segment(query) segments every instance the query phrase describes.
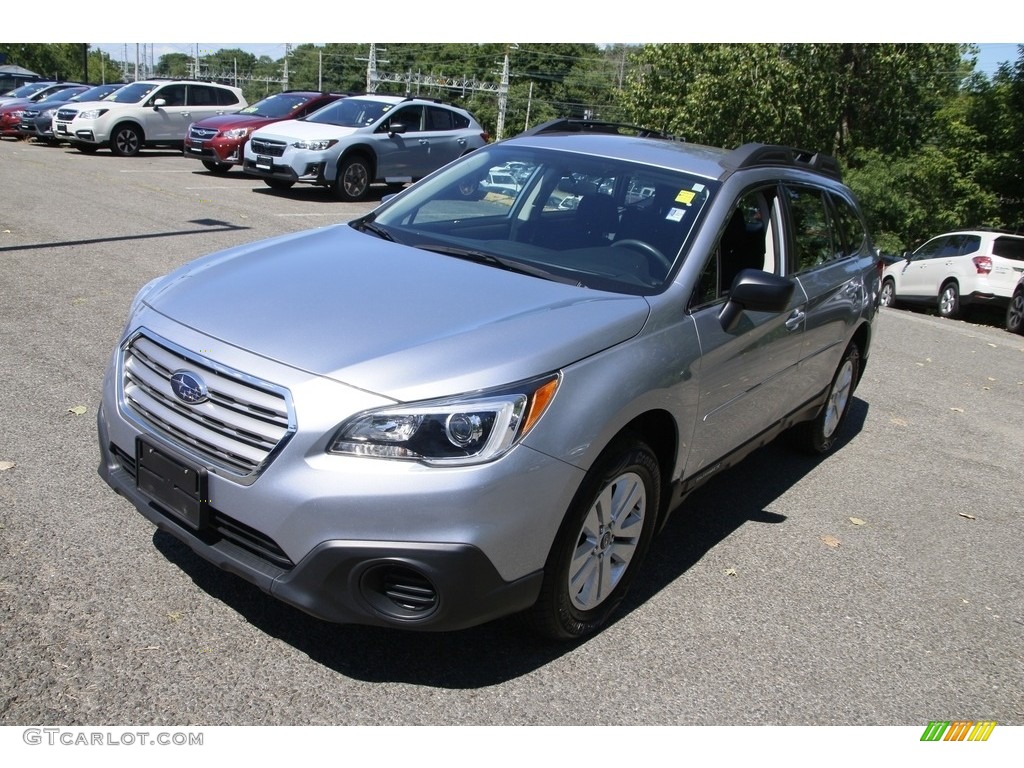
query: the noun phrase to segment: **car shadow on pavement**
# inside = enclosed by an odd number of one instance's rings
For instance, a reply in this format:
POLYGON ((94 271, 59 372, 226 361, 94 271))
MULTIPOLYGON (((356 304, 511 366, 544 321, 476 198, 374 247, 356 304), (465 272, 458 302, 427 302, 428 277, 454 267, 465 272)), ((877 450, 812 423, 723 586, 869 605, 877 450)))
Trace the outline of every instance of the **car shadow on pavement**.
MULTIPOLYGON (((470 689, 499 684, 537 670, 586 642, 555 643, 534 636, 519 617, 510 617, 468 630, 442 633, 406 632, 381 628, 328 624, 276 600, 248 583, 209 564, 172 536, 158 530, 152 540, 159 551, 192 578, 196 585, 237 612, 258 629, 285 642, 313 660, 347 677, 368 682, 397 682, 453 689, 470 689)), ((738 466, 724 472, 693 492, 670 518, 666 526, 655 539, 635 583, 612 623, 621 621, 701 560, 706 554, 744 524, 781 524, 787 517, 765 510, 824 460, 791 451, 782 438, 754 452, 738 466), (742 496, 736 493, 737 485, 743 488, 742 496)), ((839 451, 862 430, 869 404, 855 397, 834 451, 839 451)))

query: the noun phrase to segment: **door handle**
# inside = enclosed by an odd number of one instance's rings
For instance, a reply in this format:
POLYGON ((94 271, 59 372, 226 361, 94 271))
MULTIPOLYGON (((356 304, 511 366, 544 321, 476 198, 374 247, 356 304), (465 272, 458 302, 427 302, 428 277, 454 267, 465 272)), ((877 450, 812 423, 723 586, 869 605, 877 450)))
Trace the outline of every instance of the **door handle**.
POLYGON ((795 309, 784 323, 789 331, 795 331, 799 329, 805 318, 805 312, 801 309, 795 309))

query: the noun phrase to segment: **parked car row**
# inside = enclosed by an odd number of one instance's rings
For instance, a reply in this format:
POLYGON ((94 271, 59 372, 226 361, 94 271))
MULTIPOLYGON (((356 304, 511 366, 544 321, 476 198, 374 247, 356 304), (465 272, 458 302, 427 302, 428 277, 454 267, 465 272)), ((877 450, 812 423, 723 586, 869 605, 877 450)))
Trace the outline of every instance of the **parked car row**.
MULTIPOLYGON (((23 102, 7 119, 0 111, 0 127, 6 135, 32 136, 51 142, 66 141, 85 154, 106 147, 115 155, 131 156, 148 147, 180 146, 186 156, 199 159, 210 172, 224 174, 236 165, 274 189, 285 190, 300 182, 329 188, 341 200, 353 201, 364 198, 373 182, 398 183, 418 180, 451 161, 488 143, 489 135, 469 112, 438 100, 391 96, 292 91, 272 95, 250 106, 238 88, 212 82, 155 79, 133 83, 99 94, 79 85, 80 92, 67 89, 53 95, 62 99, 26 116, 23 102), (47 118, 37 127, 33 119, 47 118)), ((37 100, 47 94, 45 84, 34 83, 11 95, 37 100)))

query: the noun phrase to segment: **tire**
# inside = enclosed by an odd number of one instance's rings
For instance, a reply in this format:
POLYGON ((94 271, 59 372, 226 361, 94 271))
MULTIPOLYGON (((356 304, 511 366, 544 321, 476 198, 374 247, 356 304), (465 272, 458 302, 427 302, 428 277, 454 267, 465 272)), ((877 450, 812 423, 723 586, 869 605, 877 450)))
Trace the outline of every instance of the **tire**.
POLYGON ((832 379, 826 401, 818 415, 811 421, 797 425, 790 431, 790 441, 794 447, 806 453, 819 456, 824 455, 831 451, 846 419, 853 393, 858 382, 861 358, 858 345, 854 343, 848 347, 832 379))
POLYGON ((642 561, 653 535, 660 504, 660 469, 652 450, 638 439, 629 437, 613 443, 600 457, 585 477, 568 510, 548 557, 539 599, 527 616, 534 630, 547 637, 561 640, 582 638, 594 633, 604 625, 621 602, 642 561))
POLYGON ((127 157, 137 155, 142 147, 142 135, 139 129, 131 125, 124 124, 116 126, 111 136, 109 141, 111 152, 116 156, 127 157))
POLYGON ((286 180, 270 178, 264 178, 263 180, 266 185, 272 189, 282 191, 287 190, 294 186, 294 182, 286 180))
POLYGON ((1020 334, 1024 332, 1024 290, 1018 290, 1014 294, 1007 309, 1006 320, 1006 329, 1011 332, 1020 334))
POLYGON ((233 164, 229 163, 223 163, 207 160, 203 160, 202 163, 207 170, 215 174, 222 175, 227 174, 230 170, 233 164))
POLYGON ((949 282, 942 287, 939 294, 937 308, 939 316, 949 319, 955 319, 959 317, 961 313, 960 299, 958 289, 958 285, 954 282, 949 282))
POLYGON ((882 307, 894 307, 896 303, 894 280, 887 278, 883 283, 880 291, 879 302, 882 307))
POLYGON ((335 179, 332 188, 337 199, 346 202, 356 202, 362 200, 367 195, 372 178, 369 161, 363 155, 351 155, 342 160, 335 179))
POLYGON ((73 143, 72 145, 75 149, 84 154, 94 154, 99 148, 97 145, 93 144, 73 143))

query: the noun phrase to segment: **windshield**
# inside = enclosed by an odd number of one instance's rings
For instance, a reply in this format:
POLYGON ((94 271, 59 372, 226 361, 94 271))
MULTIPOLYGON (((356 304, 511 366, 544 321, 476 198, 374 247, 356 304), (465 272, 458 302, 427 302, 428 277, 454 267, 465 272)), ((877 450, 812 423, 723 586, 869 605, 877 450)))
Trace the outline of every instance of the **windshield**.
POLYGON ((73 97, 72 101, 80 102, 84 102, 97 100, 101 100, 123 86, 123 84, 107 84, 93 87, 88 90, 73 97))
POLYGON ((66 101, 83 92, 85 88, 81 86, 76 86, 56 91, 47 95, 44 101, 66 101))
POLYGON ((239 111, 239 114, 250 115, 276 119, 286 117, 299 107, 311 100, 308 94, 294 94, 282 93, 267 97, 239 111))
POLYGON ((36 93, 46 86, 39 83, 29 83, 4 94, 4 98, 26 98, 36 93))
POLYGON ((105 100, 118 103, 138 103, 142 101, 159 86, 154 83, 137 82, 127 85, 120 89, 109 95, 105 100))
POLYGON ((315 123, 322 123, 355 128, 371 125, 378 120, 394 106, 389 103, 367 99, 353 98, 345 98, 330 104, 303 119, 315 123))
POLYGON ((683 257, 703 212, 719 185, 717 181, 624 161, 499 143, 477 151, 418 184, 372 214, 374 228, 403 244, 465 256, 467 252, 544 271, 587 287, 637 295, 660 292, 683 257))

